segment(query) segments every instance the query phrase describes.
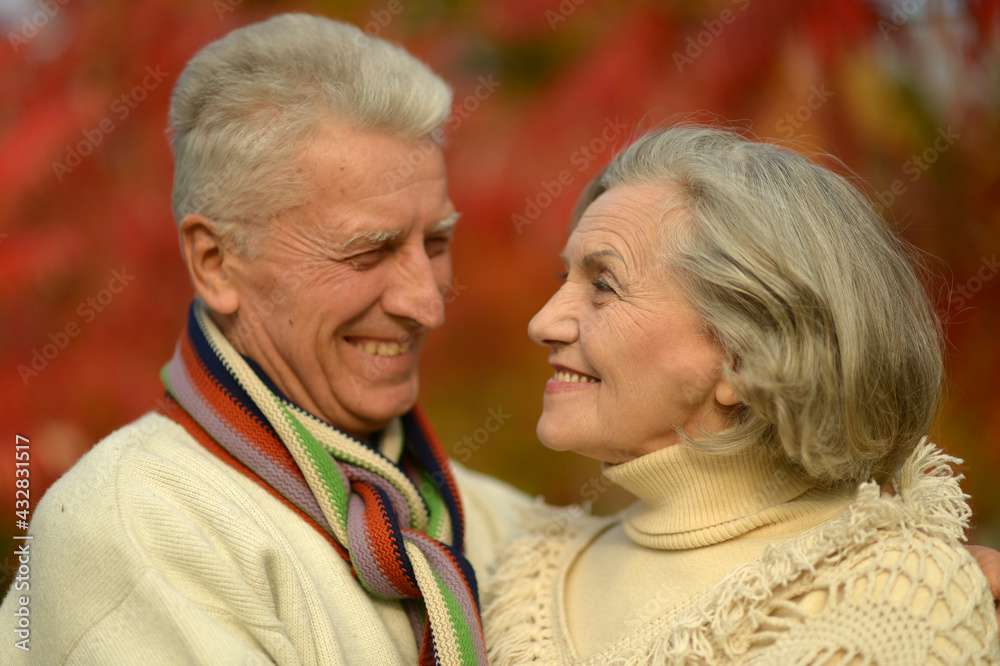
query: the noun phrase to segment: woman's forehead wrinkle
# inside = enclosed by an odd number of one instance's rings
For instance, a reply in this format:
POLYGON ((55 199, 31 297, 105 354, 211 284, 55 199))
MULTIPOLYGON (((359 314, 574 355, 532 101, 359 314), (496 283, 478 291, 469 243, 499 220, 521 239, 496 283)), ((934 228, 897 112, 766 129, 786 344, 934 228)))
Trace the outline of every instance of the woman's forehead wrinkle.
POLYGON ((581 244, 580 251, 585 262, 590 263, 599 260, 617 259, 626 268, 641 268, 648 253, 645 249, 647 235, 638 228, 644 226, 644 222, 616 217, 602 216, 581 232, 581 244))

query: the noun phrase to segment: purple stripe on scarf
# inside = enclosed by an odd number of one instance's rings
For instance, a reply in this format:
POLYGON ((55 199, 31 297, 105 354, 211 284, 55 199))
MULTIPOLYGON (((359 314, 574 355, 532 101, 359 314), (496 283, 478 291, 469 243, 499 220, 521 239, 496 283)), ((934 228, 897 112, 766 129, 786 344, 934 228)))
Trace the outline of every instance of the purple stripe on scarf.
POLYGON ((180 362, 178 350, 170 364, 168 372, 177 400, 184 408, 212 437, 221 446, 241 462, 246 465, 328 531, 332 531, 315 497, 306 484, 300 482, 258 449, 216 411, 199 391, 192 381, 184 364, 180 362))
POLYGON ((400 528, 411 527, 409 506, 402 492, 392 483, 385 478, 368 470, 352 464, 341 462, 342 468, 346 469, 349 477, 366 482, 380 489, 389 497, 393 511, 395 511, 400 528))
POLYGON ((384 597, 395 598, 400 598, 405 596, 385 575, 379 566, 374 546, 371 541, 364 519, 366 509, 364 500, 356 494, 352 494, 349 501, 348 522, 348 533, 351 546, 350 551, 355 568, 361 578, 374 589, 376 593, 384 597))

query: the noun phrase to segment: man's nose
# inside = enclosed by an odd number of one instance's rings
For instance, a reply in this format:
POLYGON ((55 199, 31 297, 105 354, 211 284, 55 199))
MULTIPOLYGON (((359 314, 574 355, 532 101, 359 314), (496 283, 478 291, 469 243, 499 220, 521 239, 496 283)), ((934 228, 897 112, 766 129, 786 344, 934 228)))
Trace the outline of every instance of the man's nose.
MULTIPOLYGON (((383 305, 389 314, 410 319, 422 327, 428 329, 439 328, 445 322, 444 299, 441 291, 450 273, 450 264, 444 271, 445 275, 439 276, 431 259, 422 249, 406 253, 397 258, 397 264, 391 278, 392 282, 388 287, 383 297, 383 305)), ((437 271, 442 271, 440 266, 437 271)))

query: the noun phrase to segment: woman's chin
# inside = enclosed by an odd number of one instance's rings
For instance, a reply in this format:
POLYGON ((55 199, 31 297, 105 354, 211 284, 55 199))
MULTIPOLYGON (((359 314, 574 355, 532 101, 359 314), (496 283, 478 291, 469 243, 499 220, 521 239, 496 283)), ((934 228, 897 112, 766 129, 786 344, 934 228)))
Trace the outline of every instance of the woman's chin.
POLYGON ((538 439, 545 447, 558 452, 574 453, 597 461, 606 462, 610 455, 602 455, 600 451, 596 451, 581 437, 579 432, 571 432, 561 428, 547 428, 543 418, 539 422, 536 432, 538 439))
POLYGON ((575 451, 574 441, 578 441, 579 437, 573 437, 571 433, 565 432, 562 428, 554 427, 547 423, 544 414, 536 426, 536 434, 540 442, 546 447, 555 451, 565 452, 568 451, 575 451))

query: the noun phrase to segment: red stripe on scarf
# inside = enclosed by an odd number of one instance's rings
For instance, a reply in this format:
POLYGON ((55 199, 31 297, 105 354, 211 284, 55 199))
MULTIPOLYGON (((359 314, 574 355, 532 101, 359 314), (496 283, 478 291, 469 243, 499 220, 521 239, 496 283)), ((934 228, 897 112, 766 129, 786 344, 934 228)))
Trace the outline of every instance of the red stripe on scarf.
POLYGON ((407 597, 422 597, 421 593, 415 582, 408 577, 402 567, 400 553, 404 552, 403 545, 397 542, 390 530, 370 530, 367 526, 388 524, 389 518, 385 505, 367 482, 354 482, 351 489, 362 498, 365 506, 365 532, 373 548, 375 558, 379 568, 390 582, 407 597))
POLYGON ((241 409, 229 391, 209 373, 196 353, 188 336, 181 336, 181 353, 184 364, 195 387, 203 396, 206 403, 219 413, 224 419, 235 425, 238 430, 243 433, 256 449, 288 473, 304 481, 304 477, 291 454, 278 438, 249 414, 241 409))
POLYGON ((179 424, 195 439, 210 452, 258 484, 304 519, 331 544, 340 556, 350 565, 350 557, 346 550, 317 522, 264 481, 255 473, 215 441, 176 401, 172 396, 166 394, 164 401, 159 404, 156 411, 179 424))
POLYGON ((420 651, 418 666, 436 666, 437 662, 436 653, 434 648, 432 632, 430 626, 430 620, 426 619, 424 629, 424 635, 420 651))

